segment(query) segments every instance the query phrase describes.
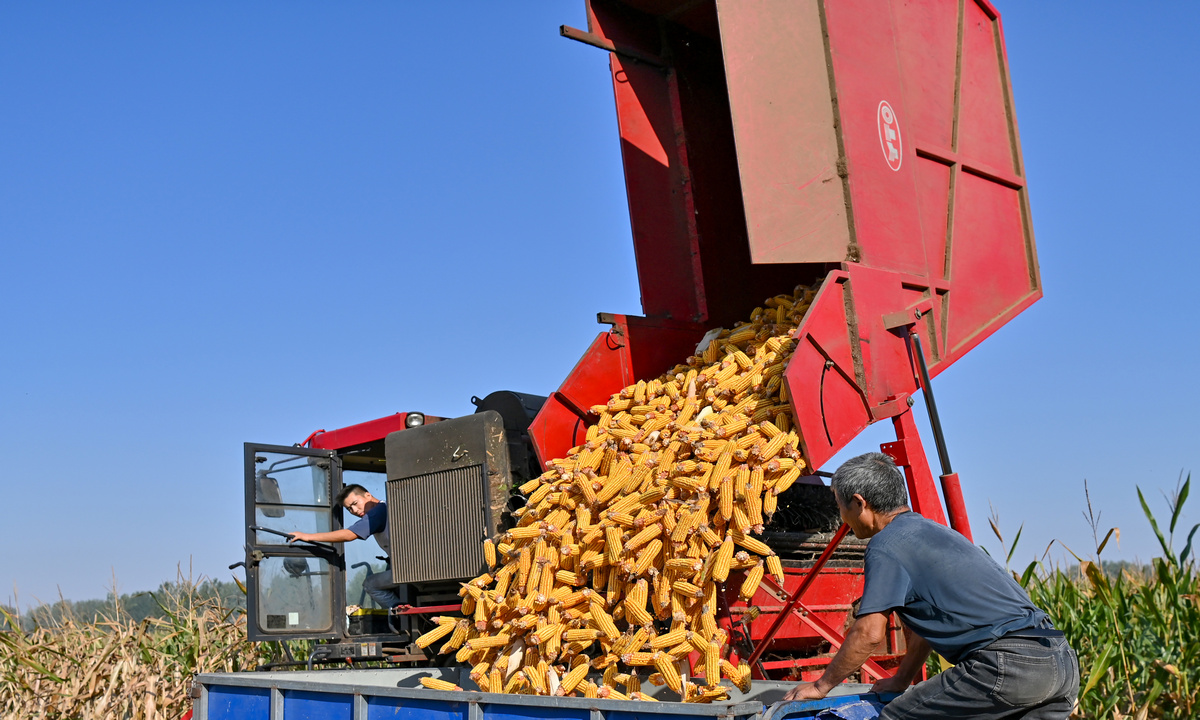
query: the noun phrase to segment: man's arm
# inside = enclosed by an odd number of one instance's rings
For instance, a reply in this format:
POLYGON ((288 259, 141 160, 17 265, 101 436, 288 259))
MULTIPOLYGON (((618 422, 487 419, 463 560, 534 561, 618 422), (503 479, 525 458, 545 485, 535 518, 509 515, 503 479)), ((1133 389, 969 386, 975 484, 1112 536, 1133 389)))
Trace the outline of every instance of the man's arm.
POLYGON ((892 677, 880 680, 873 685, 871 691, 876 693, 889 692, 902 692, 911 684, 924 666, 932 649, 925 640, 905 626, 904 630, 906 645, 906 651, 900 664, 892 677))
POLYGON ((851 627, 843 643, 823 674, 816 682, 802 682, 785 696, 783 700, 820 699, 852 673, 858 670, 884 640, 886 636, 887 618, 886 613, 871 613, 859 617, 851 627))
POLYGON ((292 537, 289 543, 297 541, 322 542, 346 542, 358 539, 358 537, 351 529, 345 528, 340 530, 317 533, 312 533, 296 532, 290 533, 292 537))

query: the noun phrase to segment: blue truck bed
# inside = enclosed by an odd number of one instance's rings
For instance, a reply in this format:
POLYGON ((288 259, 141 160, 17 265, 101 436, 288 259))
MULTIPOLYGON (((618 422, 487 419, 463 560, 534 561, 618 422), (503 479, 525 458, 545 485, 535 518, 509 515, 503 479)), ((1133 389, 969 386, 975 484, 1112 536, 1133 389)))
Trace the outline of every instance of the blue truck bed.
POLYGON ((814 717, 822 711, 854 700, 878 698, 866 693, 870 686, 843 684, 829 697, 820 701, 780 703, 792 683, 756 681, 748 694, 733 689, 729 702, 709 704, 686 704, 669 700, 677 697, 667 689, 643 684, 649 695, 663 697, 663 702, 495 694, 480 692, 467 676, 468 668, 424 668, 414 669, 325 670, 308 672, 271 672, 203 674, 196 677, 195 720, 453 720, 686 720, 690 718, 718 718, 722 720, 788 720, 814 717), (419 678, 430 675, 456 683, 465 691, 434 691, 420 686, 419 678))

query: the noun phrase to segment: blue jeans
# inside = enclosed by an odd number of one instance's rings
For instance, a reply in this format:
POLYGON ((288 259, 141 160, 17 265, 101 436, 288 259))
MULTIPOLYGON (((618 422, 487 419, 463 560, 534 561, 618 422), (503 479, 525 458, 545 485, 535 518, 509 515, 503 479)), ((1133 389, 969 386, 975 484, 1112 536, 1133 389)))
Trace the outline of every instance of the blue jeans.
POLYGON ((397 593, 396 586, 392 581, 392 574, 389 569, 383 572, 376 572, 369 575, 363 580, 363 588, 372 599, 384 609, 389 609, 402 603, 402 597, 397 593))
POLYGON ((1006 637, 970 654, 954 667, 911 688, 887 705, 880 715, 880 719, 897 720, 912 718, 974 718, 989 719, 1026 718, 1032 720, 1066 719, 1072 711, 1079 688, 1079 674, 1077 657, 1064 638, 1040 638, 1006 637))

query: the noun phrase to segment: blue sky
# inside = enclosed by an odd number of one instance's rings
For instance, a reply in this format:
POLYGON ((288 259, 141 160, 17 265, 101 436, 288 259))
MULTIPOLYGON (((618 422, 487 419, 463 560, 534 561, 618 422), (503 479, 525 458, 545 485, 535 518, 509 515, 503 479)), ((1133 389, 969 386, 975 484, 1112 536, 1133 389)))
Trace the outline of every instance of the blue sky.
MULTIPOLYGON (((0 311, 5 335, 0 360, 0 481, 8 520, 0 553, 0 601, 99 597, 116 581, 121 593, 152 588, 182 568, 221 579, 242 553, 242 442, 292 444, 308 435, 407 409, 451 416, 472 411, 468 398, 502 388, 544 394, 555 388, 597 332, 595 312, 640 312, 605 53, 558 37, 558 24, 584 25, 582 2, 89 4, 0 6, 0 311)), ((1046 297, 938 378, 935 386, 954 466, 960 472, 977 539, 986 540, 990 502, 1008 536, 1025 523, 1017 561, 1024 565, 1057 537, 1082 554, 1092 541, 1081 515, 1085 477, 1104 527, 1121 527, 1121 546, 1105 556, 1150 558, 1157 547, 1136 503, 1135 484, 1146 489, 1155 509, 1200 452, 1200 383, 1192 373, 1200 350, 1196 294, 1200 88, 1200 5, 996 2, 1003 17, 1046 297)), ((885 423, 871 428, 847 452, 862 452, 892 438, 885 423)), ((1193 505, 1180 522, 1185 532, 1200 516, 1193 505)))

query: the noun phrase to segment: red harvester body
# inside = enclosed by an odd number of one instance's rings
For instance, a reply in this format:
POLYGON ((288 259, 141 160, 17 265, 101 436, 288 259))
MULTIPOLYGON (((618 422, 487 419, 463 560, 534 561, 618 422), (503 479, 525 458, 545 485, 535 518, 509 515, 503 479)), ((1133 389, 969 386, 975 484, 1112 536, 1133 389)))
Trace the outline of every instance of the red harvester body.
MULTIPOLYGON (((919 352, 934 377, 1042 295, 1000 17, 987 0, 587 0, 588 31, 564 27, 562 34, 609 51, 644 317, 600 315, 613 328, 600 334, 532 423, 530 432, 541 461, 556 458, 585 439, 589 408, 636 381, 656 376, 691 354, 706 330, 743 319, 765 298, 823 278, 820 292, 797 332, 798 347, 785 373, 805 454, 818 469, 871 423, 891 418, 898 440, 882 447, 905 469, 914 510, 945 524, 943 507, 910 410, 911 397, 921 388, 919 352)), ((748 623, 734 623, 754 646, 763 645, 786 600, 811 570, 814 579, 795 611, 774 627, 772 649, 783 652, 818 639, 837 647, 850 605, 861 591, 861 570, 824 568, 820 560, 789 569, 786 589, 762 588, 751 603, 762 613, 748 623)), ((971 537, 958 483, 943 450, 942 486, 951 525, 971 537)), ((755 673, 819 671, 824 659, 766 662, 755 673)), ((731 603, 731 617, 747 618, 745 604, 731 603)))

